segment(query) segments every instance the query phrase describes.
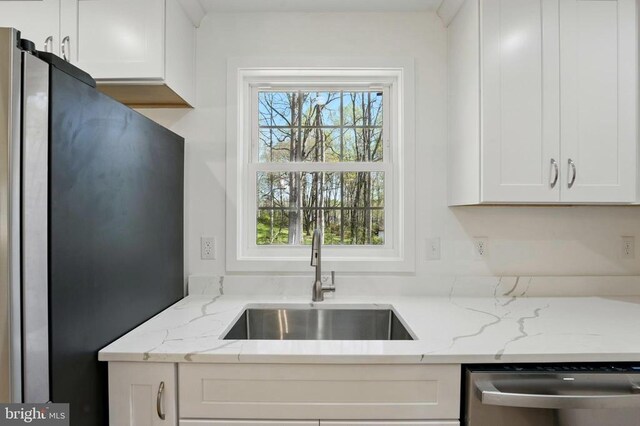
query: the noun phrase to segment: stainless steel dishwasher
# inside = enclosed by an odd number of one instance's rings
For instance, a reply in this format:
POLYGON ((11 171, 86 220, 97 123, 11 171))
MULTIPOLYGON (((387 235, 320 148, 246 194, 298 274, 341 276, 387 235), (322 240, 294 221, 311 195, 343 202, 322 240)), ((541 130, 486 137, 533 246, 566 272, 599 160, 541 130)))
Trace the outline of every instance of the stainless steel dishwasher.
POLYGON ((636 364, 590 365, 537 365, 533 366, 495 365, 466 367, 463 420, 465 426, 640 426, 640 363, 636 364))

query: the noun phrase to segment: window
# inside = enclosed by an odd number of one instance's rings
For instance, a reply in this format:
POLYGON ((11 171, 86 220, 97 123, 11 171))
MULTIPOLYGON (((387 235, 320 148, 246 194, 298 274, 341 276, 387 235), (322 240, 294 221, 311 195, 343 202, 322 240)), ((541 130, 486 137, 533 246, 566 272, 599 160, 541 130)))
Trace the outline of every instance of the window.
POLYGON ((261 245, 287 244, 291 245, 310 244, 315 227, 322 228, 325 245, 385 245, 385 195, 389 192, 385 187, 385 175, 390 175, 391 161, 385 161, 385 146, 389 139, 385 124, 385 94, 389 88, 370 89, 334 87, 317 90, 313 88, 298 89, 256 88, 252 97, 257 103, 254 119, 255 127, 252 140, 257 199, 256 214, 256 244, 261 245))
POLYGON ((315 227, 321 227, 324 237, 323 262, 326 268, 348 271, 405 271, 413 269, 413 237, 406 226, 413 221, 414 199, 406 196, 413 190, 413 179, 407 180, 413 173, 413 163, 405 161, 413 151, 413 143, 407 143, 413 136, 410 126, 405 125, 413 96, 408 89, 406 68, 355 67, 349 68, 306 67, 302 68, 242 66, 231 61, 229 68, 227 162, 227 269, 231 271, 308 271, 311 239, 315 227))

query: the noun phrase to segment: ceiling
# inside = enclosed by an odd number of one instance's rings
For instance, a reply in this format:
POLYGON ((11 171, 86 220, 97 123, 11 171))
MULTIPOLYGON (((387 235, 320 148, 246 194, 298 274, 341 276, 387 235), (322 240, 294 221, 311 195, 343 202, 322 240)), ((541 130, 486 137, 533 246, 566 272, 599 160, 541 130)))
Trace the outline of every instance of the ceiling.
POLYGON ((298 12, 376 12, 401 11, 407 12, 418 11, 435 11, 443 0, 199 0, 205 12, 266 12, 270 11, 281 12, 287 11, 298 12))

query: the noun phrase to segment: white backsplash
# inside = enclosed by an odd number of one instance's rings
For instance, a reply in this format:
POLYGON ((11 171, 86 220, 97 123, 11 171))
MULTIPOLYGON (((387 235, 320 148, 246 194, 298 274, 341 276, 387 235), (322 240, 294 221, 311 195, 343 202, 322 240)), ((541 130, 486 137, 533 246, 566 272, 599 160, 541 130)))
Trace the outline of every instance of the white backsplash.
MULTIPOLYGON (((446 295, 451 291, 482 295, 510 291, 517 281, 516 293, 529 286, 528 294, 564 295, 623 294, 640 292, 640 253, 633 260, 621 257, 621 236, 640 236, 640 207, 591 206, 547 207, 524 206, 448 207, 446 172, 447 133, 447 84, 446 33, 439 18, 432 13, 349 13, 345 14, 281 13, 227 13, 207 16, 198 30, 197 102, 194 110, 157 109, 140 111, 186 138, 185 268, 193 289, 200 288, 201 277, 224 276, 224 291, 233 292, 310 294, 312 268, 306 276, 284 276, 228 275, 225 266, 225 237, 234 235, 225 226, 225 153, 227 58, 246 56, 349 56, 414 58, 416 66, 416 165, 420 173, 416 199, 417 235, 415 275, 355 277, 338 273, 338 291, 351 294, 385 293, 446 295), (200 255, 200 236, 217 237, 217 260, 201 260, 200 255), (488 256, 483 260, 475 260, 472 237, 488 237, 488 256), (426 240, 433 237, 441 238, 441 259, 428 261, 426 240), (322 34, 323 39, 310 53, 308 39, 291 34, 322 34), (386 28, 382 33, 374 28, 386 28)), ((216 291, 218 284, 215 277, 211 287, 216 291)))
MULTIPOLYGON (((342 277, 338 275, 336 279, 336 292, 341 296, 378 296, 383 295, 398 296, 471 297, 538 297, 615 296, 640 296, 640 277, 634 276, 584 277, 580 276, 552 277, 536 276, 485 277, 479 276, 461 276, 435 277, 421 281, 414 277, 364 277, 348 276, 342 277)), ((188 295, 254 295, 283 296, 303 296, 308 295, 310 300, 313 276, 241 276, 237 275, 215 276, 191 275, 188 279, 188 295)), ((326 298, 331 299, 332 295, 327 293, 326 298)))

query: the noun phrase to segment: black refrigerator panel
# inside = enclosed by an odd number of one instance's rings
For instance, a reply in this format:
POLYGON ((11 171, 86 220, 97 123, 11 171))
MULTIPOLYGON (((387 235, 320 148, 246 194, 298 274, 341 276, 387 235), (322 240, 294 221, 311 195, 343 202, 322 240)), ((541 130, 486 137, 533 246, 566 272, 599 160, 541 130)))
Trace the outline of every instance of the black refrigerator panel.
POLYGON ((71 425, 76 426, 108 425, 107 384, 107 364, 97 361, 97 352, 103 347, 183 297, 183 174, 184 142, 182 138, 52 66, 50 75, 49 176, 49 270, 50 397, 53 402, 69 402, 71 409, 71 425))

